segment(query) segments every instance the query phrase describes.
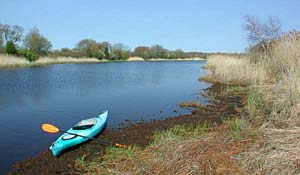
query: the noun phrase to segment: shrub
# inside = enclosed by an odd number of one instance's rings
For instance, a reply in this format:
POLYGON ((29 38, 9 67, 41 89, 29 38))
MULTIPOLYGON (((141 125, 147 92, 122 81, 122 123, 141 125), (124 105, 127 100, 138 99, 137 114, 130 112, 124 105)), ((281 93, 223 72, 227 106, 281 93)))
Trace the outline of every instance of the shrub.
POLYGON ((21 49, 23 50, 19 50, 18 55, 21 56, 25 57, 28 61, 33 62, 31 61, 36 61, 38 59, 38 55, 34 53, 27 49, 21 49))
POLYGON ((8 41, 6 44, 5 49, 6 53, 9 54, 16 55, 17 53, 16 47, 15 46, 13 42, 12 41, 8 41))
POLYGON ((91 55, 89 56, 94 57, 98 59, 104 59, 105 58, 105 54, 102 50, 98 49, 99 50, 95 50, 91 51, 91 55))

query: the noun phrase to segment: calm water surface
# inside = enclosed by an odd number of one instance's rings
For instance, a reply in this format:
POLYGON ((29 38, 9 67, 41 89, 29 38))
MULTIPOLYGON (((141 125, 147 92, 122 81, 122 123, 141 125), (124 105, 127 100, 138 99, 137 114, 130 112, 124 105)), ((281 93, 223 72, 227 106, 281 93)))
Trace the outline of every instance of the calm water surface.
POLYGON ((40 125, 46 122, 56 124, 61 130, 66 130, 79 121, 83 119, 95 116, 105 109, 109 110, 108 128, 116 128, 127 119, 133 121, 159 119, 188 113, 189 112, 179 108, 178 102, 196 100, 202 102, 206 102, 200 95, 208 85, 197 80, 201 76, 205 74, 205 70, 200 68, 205 64, 205 61, 187 61, 185 62, 133 62, 111 63, 87 64, 67 64, 9 70, 0 70, 0 130, 1 136, 0 153, 1 157, 0 164, 0 174, 9 171, 13 162, 28 158, 48 149, 49 145, 59 136, 46 134, 41 131, 40 125), (173 110, 178 110, 178 113, 174 113, 173 110))

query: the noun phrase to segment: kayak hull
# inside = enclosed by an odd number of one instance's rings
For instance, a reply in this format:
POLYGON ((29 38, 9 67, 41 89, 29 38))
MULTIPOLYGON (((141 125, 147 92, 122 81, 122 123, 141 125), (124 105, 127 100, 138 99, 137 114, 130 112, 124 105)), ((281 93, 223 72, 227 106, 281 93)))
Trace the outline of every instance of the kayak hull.
POLYGON ((108 111, 105 111, 97 117, 84 120, 80 122, 76 125, 68 130, 63 134, 50 146, 50 150, 54 156, 59 156, 64 150, 82 143, 88 140, 88 138, 80 137, 79 135, 81 135, 87 137, 93 137, 97 135, 104 127, 106 123, 108 115, 108 111), (76 126, 80 124, 85 122, 88 121, 93 121, 93 126, 89 128, 77 129, 76 130, 76 126))

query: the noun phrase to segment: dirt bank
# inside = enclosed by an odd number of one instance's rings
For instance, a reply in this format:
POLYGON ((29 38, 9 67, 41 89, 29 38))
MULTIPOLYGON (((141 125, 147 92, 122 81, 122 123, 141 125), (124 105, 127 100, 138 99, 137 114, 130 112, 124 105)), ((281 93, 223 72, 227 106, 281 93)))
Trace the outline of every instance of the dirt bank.
MULTIPOLYGON (((209 88, 205 95, 212 97, 210 105, 199 107, 193 110, 191 115, 187 115, 169 118, 164 120, 147 123, 137 123, 119 130, 113 130, 105 129, 98 137, 102 139, 110 140, 129 145, 136 144, 145 147, 152 141, 152 137, 155 132, 165 130, 177 125, 189 125, 206 121, 210 121, 213 123, 222 123, 223 119, 233 116, 240 116, 243 111, 242 108, 245 95, 244 93, 237 93, 229 94, 219 93, 225 88, 219 84, 215 84, 209 88)), ((85 143, 66 152, 57 158, 52 156, 51 151, 46 151, 32 158, 14 163, 12 172, 9 174, 81 174, 80 170, 76 169, 74 165, 76 159, 80 158, 84 155, 87 155, 88 159, 92 159, 97 156, 101 156, 106 153, 104 151, 105 146, 99 144, 91 140, 89 143, 85 143)))

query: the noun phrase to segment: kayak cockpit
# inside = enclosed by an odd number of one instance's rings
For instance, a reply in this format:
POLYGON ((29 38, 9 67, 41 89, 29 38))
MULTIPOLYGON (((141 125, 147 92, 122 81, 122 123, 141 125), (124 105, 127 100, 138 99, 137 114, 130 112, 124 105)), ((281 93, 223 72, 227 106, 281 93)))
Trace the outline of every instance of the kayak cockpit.
MULTIPOLYGON (((97 122, 96 118, 90 118, 92 119, 88 119, 80 121, 80 122, 73 127, 72 126, 72 130, 84 130, 92 128, 97 122)), ((72 134, 66 133, 62 138, 62 140, 68 140, 73 139, 78 136, 76 134, 72 134)))
POLYGON ((81 121, 72 128, 74 130, 83 130, 88 129, 93 127, 97 122, 96 118, 93 118, 84 120, 81 121))

